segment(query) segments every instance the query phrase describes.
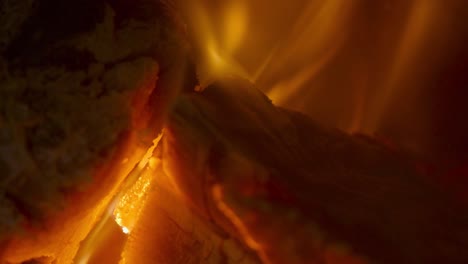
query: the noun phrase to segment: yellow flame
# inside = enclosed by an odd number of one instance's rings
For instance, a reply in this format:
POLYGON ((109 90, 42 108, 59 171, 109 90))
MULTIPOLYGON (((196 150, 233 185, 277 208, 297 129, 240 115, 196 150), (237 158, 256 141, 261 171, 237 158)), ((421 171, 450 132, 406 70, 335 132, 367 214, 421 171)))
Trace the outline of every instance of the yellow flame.
POLYGON ((315 76, 327 63, 335 54, 337 50, 337 46, 333 49, 330 49, 326 54, 312 65, 305 67, 294 74, 291 78, 281 81, 279 81, 270 88, 268 94, 269 98, 277 105, 284 105, 288 103, 292 97, 298 93, 303 88, 307 81, 315 76))
POLYGON ((427 45, 426 40, 431 32, 431 24, 437 21, 435 13, 440 10, 440 2, 434 1, 414 1, 409 14, 407 18, 407 22, 397 46, 396 55, 390 70, 386 81, 373 101, 371 112, 372 114, 368 118, 367 130, 371 131, 375 131, 382 120, 382 116, 387 109, 389 104, 401 90, 400 82, 406 77, 411 62, 417 57, 418 51, 423 45, 427 45))
POLYGON ((336 53, 347 33, 346 25, 354 4, 349 1, 332 0, 324 1, 295 1, 284 3, 266 0, 249 1, 241 0, 234 0, 224 1, 220 4, 205 0, 193 0, 185 1, 179 0, 179 4, 186 18, 189 30, 196 47, 195 51, 199 53, 199 77, 203 87, 221 75, 235 75, 260 84, 260 88, 274 96, 279 103, 288 102, 289 95, 300 92, 305 88, 306 82, 316 75, 336 53))
POLYGON ((224 48, 228 53, 232 54, 236 50, 243 39, 246 32, 248 20, 248 16, 247 12, 246 3, 242 1, 233 1, 226 5, 225 24, 224 48))
POLYGON ((243 66, 236 61, 234 54, 240 46, 247 31, 248 18, 246 0, 236 0, 224 1, 221 6, 215 7, 204 1, 190 0, 192 1, 179 1, 180 8, 185 15, 192 36, 194 36, 192 40, 196 48, 198 66, 198 73, 201 84, 205 86, 221 75, 230 74, 234 74, 245 78, 249 78, 243 66))
POLYGON ((429 48, 423 46, 445 29, 437 26, 441 16, 450 16, 450 8, 435 1, 415 0, 391 3, 374 3, 362 1, 323 0, 309 1, 305 0, 287 1, 257 0, 253 1, 239 0, 216 1, 206 0, 178 0, 185 16, 192 41, 199 56, 196 61, 201 63, 199 76, 203 87, 219 76, 227 74, 240 76, 253 82, 279 105, 308 113, 317 120, 341 128, 373 133, 381 125, 381 121, 394 105, 395 99, 408 94, 404 89, 409 89, 404 84, 416 78, 411 76, 413 68, 431 68, 421 63, 429 48))

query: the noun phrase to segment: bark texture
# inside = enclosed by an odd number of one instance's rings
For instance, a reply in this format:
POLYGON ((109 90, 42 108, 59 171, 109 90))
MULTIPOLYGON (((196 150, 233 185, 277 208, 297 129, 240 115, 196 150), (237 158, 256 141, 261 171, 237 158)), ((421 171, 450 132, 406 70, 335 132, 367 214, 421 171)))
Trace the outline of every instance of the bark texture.
POLYGON ((466 209, 451 199, 430 182, 426 180, 404 156, 370 138, 345 134, 337 130, 319 126, 304 115, 275 107, 267 98, 248 83, 227 77, 201 93, 182 96, 170 117, 166 130, 163 160, 167 172, 175 179, 187 200, 204 217, 213 221, 254 249, 265 263, 467 263, 468 255, 465 251, 468 233, 468 215, 466 209))

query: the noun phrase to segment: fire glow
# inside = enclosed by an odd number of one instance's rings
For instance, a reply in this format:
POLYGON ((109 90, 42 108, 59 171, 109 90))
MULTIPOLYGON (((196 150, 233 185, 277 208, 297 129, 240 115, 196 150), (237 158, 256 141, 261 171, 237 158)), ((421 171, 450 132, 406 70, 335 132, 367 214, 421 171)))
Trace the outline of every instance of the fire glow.
MULTIPOLYGON (((288 2, 259 0, 255 1, 224 1, 220 3, 193 0, 180 2, 181 9, 187 19, 189 31, 199 56, 201 80, 207 83, 227 72, 252 81, 270 97, 275 104, 304 112, 322 122, 347 131, 373 133, 380 130, 388 113, 398 110, 398 100, 404 97, 418 108, 420 103, 414 95, 422 89, 425 77, 413 70, 429 71, 437 65, 425 62, 429 54, 443 53, 448 45, 428 47, 424 45, 436 38, 447 38, 447 43, 454 37, 449 30, 453 7, 433 1, 393 1, 371 4, 364 1, 293 1, 288 2)), ((421 122, 413 125, 417 131, 426 129, 430 124, 423 122, 425 116, 408 117, 408 119, 417 119, 421 122)))
MULTIPOLYGON (((220 75, 231 74, 246 78, 259 84, 276 104, 307 112, 336 126, 349 131, 375 132, 379 127, 382 117, 392 106, 392 102, 403 92, 400 87, 409 87, 401 84, 412 77, 408 75, 408 70, 423 53, 421 44, 429 39, 429 30, 440 16, 436 11, 441 5, 433 1, 412 1, 406 16, 404 26, 393 31, 398 32, 394 45, 390 47, 381 43, 375 49, 376 53, 393 54, 393 59, 387 62, 366 58, 362 61, 352 62, 346 61, 357 57, 340 55, 346 45, 352 46, 357 44, 347 32, 352 32, 352 19, 359 7, 355 2, 334 0, 309 3, 295 4, 285 12, 285 20, 278 18, 284 6, 280 4, 272 4, 268 1, 258 1, 251 3, 244 1, 224 1, 220 20, 215 14, 219 9, 200 2, 187 4, 185 13, 191 14, 188 19, 201 60, 199 68, 202 85, 206 85, 220 75), (322 80, 329 78, 330 66, 342 65, 353 66, 354 75, 341 82, 343 84, 351 79, 352 98, 345 107, 348 111, 342 111, 329 115, 323 115, 316 108, 310 109, 308 105, 321 101, 333 102, 319 96, 314 98, 314 94, 325 94, 319 89, 327 89, 322 80), (373 79, 371 77, 373 63, 384 63, 385 74, 373 79), (374 91, 370 87, 377 85, 384 88, 374 91), (282 25, 276 33, 275 27, 284 22, 289 25, 282 25), (259 15, 254 13, 258 10, 262 10, 259 15), (353 113, 350 118, 346 113, 353 113), (253 22, 261 26, 254 25, 250 27, 253 22)), ((130 235, 142 214, 147 195, 151 188, 155 170, 160 170, 160 160, 152 156, 153 147, 137 167, 138 171, 130 182, 125 184, 115 200, 110 204, 106 217, 113 217, 124 233, 130 235)), ((259 247, 255 242, 251 242, 253 248, 259 247)), ((99 230, 98 236, 102 236, 104 232, 99 230)), ((76 263, 86 263, 89 258, 85 257, 86 261, 76 263)))
MULTIPOLYGON (((103 246, 105 251, 109 249, 102 243, 110 243, 105 238, 112 236, 111 226, 113 221, 120 226, 123 233, 127 235, 131 232, 141 213, 141 210, 145 203, 147 194, 151 186, 153 171, 159 168, 159 162, 156 158, 152 156, 155 149, 158 145, 162 134, 152 141, 154 145, 150 147, 142 159, 130 173, 121 185, 119 190, 115 196, 109 203, 106 210, 101 218, 95 225, 81 245, 80 249, 75 257, 74 263, 98 263, 101 258, 105 259, 109 256, 105 253, 99 252, 99 248, 103 246), (99 260, 94 260, 96 258, 99 260)), ((122 163, 129 162, 125 158, 122 163)))

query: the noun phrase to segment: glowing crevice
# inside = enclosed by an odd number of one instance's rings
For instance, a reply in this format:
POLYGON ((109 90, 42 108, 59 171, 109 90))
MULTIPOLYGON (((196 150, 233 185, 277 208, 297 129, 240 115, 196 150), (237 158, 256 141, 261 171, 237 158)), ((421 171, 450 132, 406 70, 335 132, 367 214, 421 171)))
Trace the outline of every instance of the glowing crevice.
POLYGON ((110 221, 115 221, 121 228, 123 233, 128 234, 136 221, 144 202, 144 196, 149 187, 151 180, 151 174, 147 173, 149 166, 154 166, 158 162, 153 160, 152 156, 155 149, 158 145, 162 136, 162 134, 153 140, 153 145, 147 151, 141 160, 128 175, 118 188, 115 196, 110 200, 104 213, 89 233, 86 238, 82 241, 79 249, 75 256, 73 264, 87 264, 88 262, 96 252, 95 252, 106 236, 109 236, 110 221), (128 205, 132 210, 123 208, 128 205))
POLYGON ((262 249, 261 244, 256 241, 250 234, 247 227, 244 224, 240 217, 224 202, 223 197, 223 191, 221 186, 218 184, 213 186, 211 191, 213 198, 216 203, 218 209, 223 213, 225 217, 227 217, 236 228, 242 237, 247 246, 251 248, 252 250, 256 251, 259 256, 265 264, 269 263, 268 259, 264 253, 262 249))

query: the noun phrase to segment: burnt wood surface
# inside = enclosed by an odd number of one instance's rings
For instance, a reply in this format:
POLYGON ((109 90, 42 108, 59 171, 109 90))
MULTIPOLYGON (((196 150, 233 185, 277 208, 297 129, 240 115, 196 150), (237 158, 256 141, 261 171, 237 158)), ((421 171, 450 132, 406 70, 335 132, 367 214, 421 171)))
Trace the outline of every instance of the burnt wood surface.
POLYGON ((264 95, 247 82, 227 77, 201 92, 181 97, 170 118, 165 134, 164 157, 168 173, 175 177, 187 198, 202 215, 225 227, 226 218, 238 228, 230 232, 237 235, 258 252, 266 263, 372 263, 467 263, 468 214, 466 209, 418 172, 415 165, 404 155, 369 137, 349 135, 337 130, 318 125, 305 115, 275 107, 264 95), (231 212, 219 207, 220 201, 228 206, 231 212), (233 211, 239 219, 232 219, 233 211))
MULTIPOLYGON (((67 229, 59 223, 51 224, 55 215, 67 210, 74 221, 85 217, 106 193, 97 194, 99 185, 108 180, 96 179, 95 171, 106 165, 127 136, 139 129, 141 145, 149 145, 161 128, 161 117, 154 113, 163 113, 169 102, 171 93, 180 89, 173 80, 185 75, 182 65, 186 63, 188 46, 180 23, 171 5, 164 1, 142 0, 133 1, 113 0, 89 0, 71 1, 49 0, 0 0, 0 241, 5 242, 0 251, 13 259, 7 261, 15 263, 30 254, 15 253, 30 247, 39 252, 44 248, 54 248, 51 244, 69 241, 67 237, 56 238, 53 242, 46 242, 48 229, 51 237, 67 229), (150 130, 137 126, 146 122, 142 116, 154 119, 150 130), (72 210, 86 206, 66 202, 70 199, 74 201, 83 201, 89 208, 72 210), (87 196, 89 201, 72 198, 74 194, 87 196), (156 110, 151 114, 143 115, 149 105, 156 110), (7 243, 12 235, 16 238, 17 246, 7 243), (91 186, 95 193, 85 193, 91 186), (148 101, 137 100, 148 96, 148 101), (42 234, 39 238, 35 232, 42 234)), ((47 249, 44 254, 54 259, 54 253, 47 249)), ((79 244, 78 240, 70 242, 71 249, 79 244)), ((186 79, 194 82, 194 74, 186 79)), ((116 175, 105 175, 101 178, 110 178, 116 175)), ((69 220, 66 216, 63 223, 69 220)))

